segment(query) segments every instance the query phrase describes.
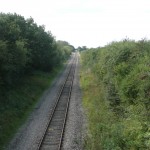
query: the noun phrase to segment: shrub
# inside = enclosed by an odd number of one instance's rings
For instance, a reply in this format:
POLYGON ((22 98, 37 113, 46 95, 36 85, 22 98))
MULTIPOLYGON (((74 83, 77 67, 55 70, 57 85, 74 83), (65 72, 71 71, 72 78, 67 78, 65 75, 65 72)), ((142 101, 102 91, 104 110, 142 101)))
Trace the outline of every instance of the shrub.
MULTIPOLYGON (((91 107, 93 105, 92 109, 88 109, 89 118, 93 118, 94 119, 89 119, 90 137, 92 149, 113 149, 115 150, 130 149, 134 150, 139 149, 143 150, 149 148, 149 141, 150 105, 150 66, 149 62, 150 56, 150 41, 143 40, 136 42, 132 40, 124 40, 119 42, 113 42, 106 46, 101 48, 92 49, 82 52, 82 67, 83 67, 81 79, 85 76, 84 78, 88 78, 88 74, 92 74, 93 78, 92 84, 96 84, 97 93, 99 91, 101 92, 97 96, 93 95, 93 86, 89 85, 85 88, 83 88, 83 93, 87 93, 89 92, 88 96, 94 100, 88 102, 88 107, 91 107), (99 141, 99 144, 94 141, 99 141), (97 113, 93 113, 94 110, 97 113), (105 113, 105 116, 101 115, 105 113)), ((85 80, 81 80, 81 83, 84 84, 85 80)))

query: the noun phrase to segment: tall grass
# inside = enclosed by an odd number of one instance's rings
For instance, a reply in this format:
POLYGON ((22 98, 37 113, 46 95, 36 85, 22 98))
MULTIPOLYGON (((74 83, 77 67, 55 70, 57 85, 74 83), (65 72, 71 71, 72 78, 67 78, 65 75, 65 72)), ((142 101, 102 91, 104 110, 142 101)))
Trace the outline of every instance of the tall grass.
POLYGON ((30 113, 33 109, 35 105, 44 91, 46 89, 49 87, 52 81, 60 71, 64 67, 60 66, 54 69, 53 72, 45 73, 47 72, 37 71, 35 72, 31 75, 25 77, 14 87, 9 88, 11 89, 5 89, 5 91, 3 91, 3 95, 1 92, 0 109, 0 149, 5 149, 5 147, 20 126, 20 125, 24 123, 30 113))
POLYGON ((84 95, 83 102, 87 112, 89 123, 89 134, 85 142, 85 149, 96 150, 148 150, 150 147, 150 100, 149 96, 150 86, 150 65, 149 61, 150 57, 150 41, 141 40, 137 42, 129 40, 125 40, 120 42, 114 42, 102 48, 92 49, 82 53, 82 60, 81 83, 84 95))

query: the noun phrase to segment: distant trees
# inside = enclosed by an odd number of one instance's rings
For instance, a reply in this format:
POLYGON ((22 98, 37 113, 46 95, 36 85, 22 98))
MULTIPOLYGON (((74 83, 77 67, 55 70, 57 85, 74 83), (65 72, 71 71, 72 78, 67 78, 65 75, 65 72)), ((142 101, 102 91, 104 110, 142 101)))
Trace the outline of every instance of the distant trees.
POLYGON ((58 49, 58 51, 60 51, 61 53, 59 54, 62 59, 65 59, 65 57, 70 55, 70 50, 71 52, 75 51, 75 48, 67 42, 65 41, 60 41, 61 40, 57 41, 57 49, 58 49), (63 53, 62 53, 63 52, 63 53))
POLYGON ((89 49, 85 46, 82 46, 81 48, 80 46, 76 49, 79 51, 83 51, 89 49))
POLYGON ((74 49, 75 48, 68 43, 63 41, 56 41, 54 37, 51 33, 52 32, 46 32, 44 26, 39 26, 34 22, 33 18, 26 19, 22 16, 15 14, 8 14, 0 13, 0 68, 0 86, 3 86, 10 85, 16 81, 24 74, 33 70, 38 70, 49 71, 54 67, 60 63, 69 56, 74 49))

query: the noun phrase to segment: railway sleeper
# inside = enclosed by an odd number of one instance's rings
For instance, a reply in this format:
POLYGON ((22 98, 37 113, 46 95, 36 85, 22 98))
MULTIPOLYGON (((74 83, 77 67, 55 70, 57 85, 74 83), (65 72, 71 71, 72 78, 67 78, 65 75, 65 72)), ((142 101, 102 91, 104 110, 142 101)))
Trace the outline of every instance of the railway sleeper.
POLYGON ((43 145, 41 149, 42 150, 58 150, 58 144, 57 146, 55 145, 43 145))

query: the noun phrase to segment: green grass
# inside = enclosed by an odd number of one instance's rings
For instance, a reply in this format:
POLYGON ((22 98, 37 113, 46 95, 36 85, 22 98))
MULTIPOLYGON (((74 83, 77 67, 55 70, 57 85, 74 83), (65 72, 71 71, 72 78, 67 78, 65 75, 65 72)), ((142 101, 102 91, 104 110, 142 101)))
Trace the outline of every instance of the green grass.
POLYGON ((96 81, 95 78, 92 73, 88 71, 82 70, 81 74, 81 78, 80 80, 81 86, 83 93, 83 105, 86 111, 87 116, 88 120, 88 134, 86 138, 85 137, 84 149, 89 150, 103 150, 105 145, 111 150, 112 150, 113 147, 108 138, 110 135, 110 133, 109 132, 112 124, 116 119, 116 117, 109 111, 107 103, 104 100, 103 89, 98 86, 96 81))
POLYGON ((13 136, 16 132, 19 127, 23 124, 33 109, 35 105, 38 101, 43 92, 50 86, 53 80, 56 76, 63 68, 63 66, 60 66, 56 68, 56 69, 49 73, 35 71, 33 74, 22 79, 23 80, 16 85, 18 86, 13 87, 6 92, 5 91, 1 97, 4 98, 0 100, 0 150, 2 150, 6 148, 8 143, 13 136))

